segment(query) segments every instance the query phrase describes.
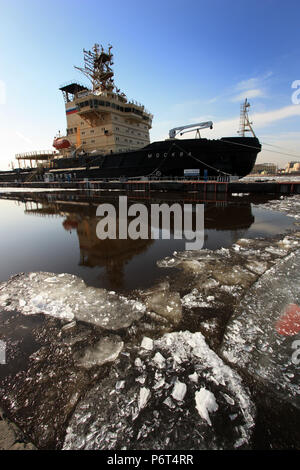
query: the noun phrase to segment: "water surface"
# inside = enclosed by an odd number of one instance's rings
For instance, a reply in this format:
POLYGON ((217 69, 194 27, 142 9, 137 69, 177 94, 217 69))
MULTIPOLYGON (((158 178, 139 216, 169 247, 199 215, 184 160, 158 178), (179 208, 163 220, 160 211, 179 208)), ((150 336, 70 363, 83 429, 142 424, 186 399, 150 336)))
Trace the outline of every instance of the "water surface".
MULTIPOLYGON (((64 192, 48 194, 14 195, 14 200, 0 199, 1 228, 0 233, 0 281, 5 281, 11 276, 20 272, 43 271, 58 273, 67 272, 81 277, 88 285, 116 290, 127 290, 151 286, 156 279, 167 274, 167 270, 162 270, 156 266, 156 261, 170 255, 175 251, 185 250, 186 239, 154 240, 98 240, 96 233, 96 226, 100 219, 95 215, 99 202, 110 202, 118 208, 118 197, 101 198, 64 192)), ((213 249, 230 246, 240 238, 270 237, 288 230, 293 224, 293 219, 281 213, 259 208, 249 201, 240 200, 236 202, 213 202, 205 203, 205 241, 204 248, 213 249)), ((165 202, 161 196, 162 200, 152 199, 142 200, 149 208, 151 203, 165 202)), ((152 227, 151 230, 159 230, 161 235, 161 227, 152 227)), ((138 201, 128 198, 128 204, 138 201)))

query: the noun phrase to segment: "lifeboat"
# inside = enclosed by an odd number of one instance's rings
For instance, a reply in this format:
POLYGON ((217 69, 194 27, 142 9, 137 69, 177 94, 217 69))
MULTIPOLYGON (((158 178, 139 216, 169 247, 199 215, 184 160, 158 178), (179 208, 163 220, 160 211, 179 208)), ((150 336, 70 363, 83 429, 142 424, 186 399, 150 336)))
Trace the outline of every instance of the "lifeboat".
POLYGON ((70 141, 68 139, 62 138, 55 138, 53 142, 53 147, 57 149, 58 150, 69 148, 71 145, 70 141))

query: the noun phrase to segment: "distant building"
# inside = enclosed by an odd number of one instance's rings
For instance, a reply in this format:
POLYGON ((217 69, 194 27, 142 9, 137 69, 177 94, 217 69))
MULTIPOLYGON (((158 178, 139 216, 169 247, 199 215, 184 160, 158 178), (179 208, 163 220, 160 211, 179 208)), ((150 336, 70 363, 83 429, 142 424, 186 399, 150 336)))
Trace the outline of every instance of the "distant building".
POLYGON ((276 174, 278 171, 278 167, 276 164, 272 163, 262 163, 260 164, 255 164, 253 169, 251 173, 252 174, 272 175, 276 174))
POLYGON ((300 172, 300 162, 298 161, 290 161, 286 167, 286 173, 300 172))

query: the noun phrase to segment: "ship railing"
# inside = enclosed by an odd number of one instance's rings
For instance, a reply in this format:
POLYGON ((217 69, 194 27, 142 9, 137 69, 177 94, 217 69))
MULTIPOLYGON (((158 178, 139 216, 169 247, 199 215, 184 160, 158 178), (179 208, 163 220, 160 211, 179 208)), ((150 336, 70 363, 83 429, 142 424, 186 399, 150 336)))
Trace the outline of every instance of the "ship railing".
POLYGON ((48 156, 50 157, 55 156, 59 154, 59 152, 51 150, 42 150, 40 151, 34 151, 18 154, 15 155, 15 158, 18 159, 27 159, 31 157, 42 156, 48 156))
POLYGON ((191 175, 180 176, 182 177, 174 176, 152 176, 140 177, 128 178, 128 181, 132 181, 136 180, 137 181, 141 180, 158 181, 191 181, 210 182, 229 182, 230 180, 230 176, 225 175, 219 176, 211 176, 191 175))
POLYGON ((151 176, 131 177, 109 178, 86 178, 87 181, 100 182, 122 182, 126 183, 135 182, 144 182, 148 181, 161 182, 182 182, 186 181, 199 182, 212 182, 227 183, 231 181, 232 177, 228 175, 220 176, 206 176, 208 177, 200 176, 184 176, 180 177, 176 176, 164 176, 166 177, 158 176, 151 176))

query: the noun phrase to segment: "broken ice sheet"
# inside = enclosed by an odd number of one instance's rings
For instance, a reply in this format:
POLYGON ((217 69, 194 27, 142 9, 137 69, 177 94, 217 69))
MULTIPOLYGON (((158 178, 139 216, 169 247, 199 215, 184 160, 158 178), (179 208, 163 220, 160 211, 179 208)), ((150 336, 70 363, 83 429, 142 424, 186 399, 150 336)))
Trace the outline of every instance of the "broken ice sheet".
POLYGON ((194 288, 190 293, 185 295, 181 300, 183 306, 189 308, 198 308, 211 307, 212 302, 215 300, 214 296, 209 296, 205 297, 197 290, 199 289, 194 288))
POLYGON ((114 361, 118 356, 122 350, 124 345, 123 341, 117 336, 111 336, 102 338, 93 346, 89 346, 84 350, 83 355, 81 351, 74 354, 74 358, 76 363, 79 367, 83 367, 88 369, 96 365, 100 366, 108 362, 114 361))
POLYGON ((288 402, 295 408, 300 409, 300 375, 297 370, 297 365, 292 362, 293 351, 293 341, 300 340, 300 327, 298 330, 289 325, 289 331, 275 327, 288 311, 291 305, 300 305, 300 250, 297 250, 278 262, 260 278, 258 282, 251 287, 232 316, 225 331, 221 353, 225 359, 250 374, 276 395, 288 402))
POLYGON ((164 449, 169 450, 181 448, 202 449, 234 448, 240 445, 244 448, 249 447, 254 423, 255 410, 249 394, 238 374, 227 366, 207 345, 202 334, 186 332, 167 333, 154 341, 152 350, 142 350, 137 347, 131 353, 131 367, 125 372, 118 366, 121 356, 116 360, 113 372, 90 390, 78 404, 69 424, 63 449, 164 449), (126 386, 121 393, 109 394, 116 387, 116 383, 126 379, 126 386), (197 412, 195 396, 202 388, 207 391, 205 397, 202 391, 200 395, 202 405, 197 404, 202 413, 197 412), (143 359, 143 376, 146 380, 140 381, 139 352, 143 359), (157 363, 153 360, 155 356, 165 358, 158 363, 163 367, 157 369, 157 363), (239 427, 229 418, 235 413, 239 422, 239 427), (215 405, 212 395, 218 406, 218 419, 215 421, 215 405), (180 360, 173 369, 174 355, 180 360))
POLYGON ((86 286, 83 280, 71 274, 62 274, 58 275, 44 272, 24 274, 16 276, 7 282, 0 283, 0 292, 5 292, 5 298, 0 296, 0 307, 6 310, 17 310, 26 315, 41 313, 69 321, 74 319, 99 326, 106 329, 115 330, 128 327, 136 320, 140 319, 145 311, 145 307, 142 303, 103 289, 86 286))
POLYGON ((180 296, 178 292, 174 292, 170 291, 170 287, 168 282, 162 282, 153 288, 141 293, 143 299, 148 310, 154 312, 164 318, 175 324, 179 323, 182 317, 182 308, 180 300, 180 296))

